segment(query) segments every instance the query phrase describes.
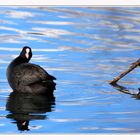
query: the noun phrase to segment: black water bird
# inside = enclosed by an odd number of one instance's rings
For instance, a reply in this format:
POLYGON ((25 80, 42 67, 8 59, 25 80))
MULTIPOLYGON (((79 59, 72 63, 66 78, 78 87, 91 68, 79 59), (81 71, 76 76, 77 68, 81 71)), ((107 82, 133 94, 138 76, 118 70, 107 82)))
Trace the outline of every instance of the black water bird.
POLYGON ((9 84, 13 90, 13 92, 24 93, 35 94, 39 94, 44 93, 48 94, 48 96, 53 97, 53 95, 51 94, 53 90, 55 90, 56 83, 52 80, 56 80, 57 79, 53 76, 47 73, 43 68, 38 65, 30 63, 29 62, 32 56, 32 51, 30 47, 26 46, 24 46, 19 56, 12 61, 9 65, 7 69, 7 77, 9 84))

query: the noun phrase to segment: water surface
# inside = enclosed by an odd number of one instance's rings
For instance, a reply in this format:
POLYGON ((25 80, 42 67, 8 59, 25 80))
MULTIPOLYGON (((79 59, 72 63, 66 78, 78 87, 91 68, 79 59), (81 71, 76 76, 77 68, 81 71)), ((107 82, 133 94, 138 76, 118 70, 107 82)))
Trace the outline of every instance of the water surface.
MULTIPOLYGON (((13 134, 17 134, 21 132, 18 128, 16 121, 18 119, 28 118, 27 126, 29 130, 22 131, 22 133, 29 134, 35 133, 42 134, 50 134, 59 133, 63 134, 68 133, 79 133, 77 134, 86 133, 94 134, 99 133, 139 133, 140 129, 139 125, 140 119, 140 101, 129 94, 125 94, 117 90, 107 83, 130 66, 130 64, 136 61, 140 55, 139 47, 140 41, 140 7, 55 7, 45 7, 33 6, 11 7, 0 7, 0 121, 0 133, 13 134), (56 82, 57 86, 54 93, 56 98, 55 104, 51 105, 44 104, 44 99, 40 97, 40 101, 47 109, 37 113, 33 112, 29 112, 23 116, 22 113, 17 115, 6 110, 6 105, 10 97, 11 89, 8 84, 6 77, 6 69, 8 65, 20 52, 24 45, 32 47, 33 55, 31 62, 40 65, 57 78, 56 82)), ((131 90, 134 94, 137 94, 140 83, 140 72, 139 68, 137 68, 120 80, 119 84, 124 86, 131 90)), ((31 100, 26 100, 25 102, 28 107, 30 107, 31 100)))

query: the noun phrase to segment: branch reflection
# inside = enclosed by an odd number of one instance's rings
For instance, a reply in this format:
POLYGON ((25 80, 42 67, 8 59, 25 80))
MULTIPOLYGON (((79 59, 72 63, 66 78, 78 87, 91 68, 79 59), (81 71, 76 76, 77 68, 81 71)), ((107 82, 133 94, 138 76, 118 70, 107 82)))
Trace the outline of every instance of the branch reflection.
POLYGON ((122 86, 116 83, 112 83, 114 84, 109 84, 111 85, 117 90, 126 94, 128 94, 132 95, 132 98, 140 99, 140 88, 138 88, 138 92, 136 93, 135 93, 131 91, 130 90, 129 88, 122 86))

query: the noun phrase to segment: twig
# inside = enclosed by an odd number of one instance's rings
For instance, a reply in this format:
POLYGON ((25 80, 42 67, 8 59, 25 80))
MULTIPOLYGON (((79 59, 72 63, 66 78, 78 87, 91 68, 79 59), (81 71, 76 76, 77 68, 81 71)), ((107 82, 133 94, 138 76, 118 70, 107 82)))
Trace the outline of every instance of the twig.
POLYGON ((111 81, 108 83, 112 84, 116 83, 118 81, 128 73, 130 72, 139 65, 140 65, 140 59, 139 59, 135 62, 126 70, 117 77, 115 78, 111 81))

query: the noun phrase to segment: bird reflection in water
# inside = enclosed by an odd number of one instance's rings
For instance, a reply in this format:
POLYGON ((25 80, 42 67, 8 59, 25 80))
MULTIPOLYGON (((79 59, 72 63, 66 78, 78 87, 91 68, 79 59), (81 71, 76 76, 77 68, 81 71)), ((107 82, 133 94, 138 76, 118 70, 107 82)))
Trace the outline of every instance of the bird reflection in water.
POLYGON ((132 92, 129 88, 122 86, 116 83, 112 83, 114 84, 109 84, 111 85, 116 89, 121 92, 125 93, 126 94, 132 95, 132 98, 140 99, 140 88, 138 88, 138 92, 136 93, 132 92))
POLYGON ((29 93, 24 94, 12 92, 9 97, 7 101, 6 108, 6 109, 11 113, 7 115, 7 118, 9 118, 16 121, 14 123, 18 124, 17 125, 18 130, 22 131, 27 130, 28 132, 29 128, 29 122, 32 120, 42 120, 46 119, 46 112, 51 112, 55 106, 55 99, 53 95, 53 94, 53 91, 48 91, 52 93, 49 93, 49 95, 52 95, 51 97, 46 96, 46 92, 45 94, 36 94, 38 95, 31 94, 27 94, 29 93))

